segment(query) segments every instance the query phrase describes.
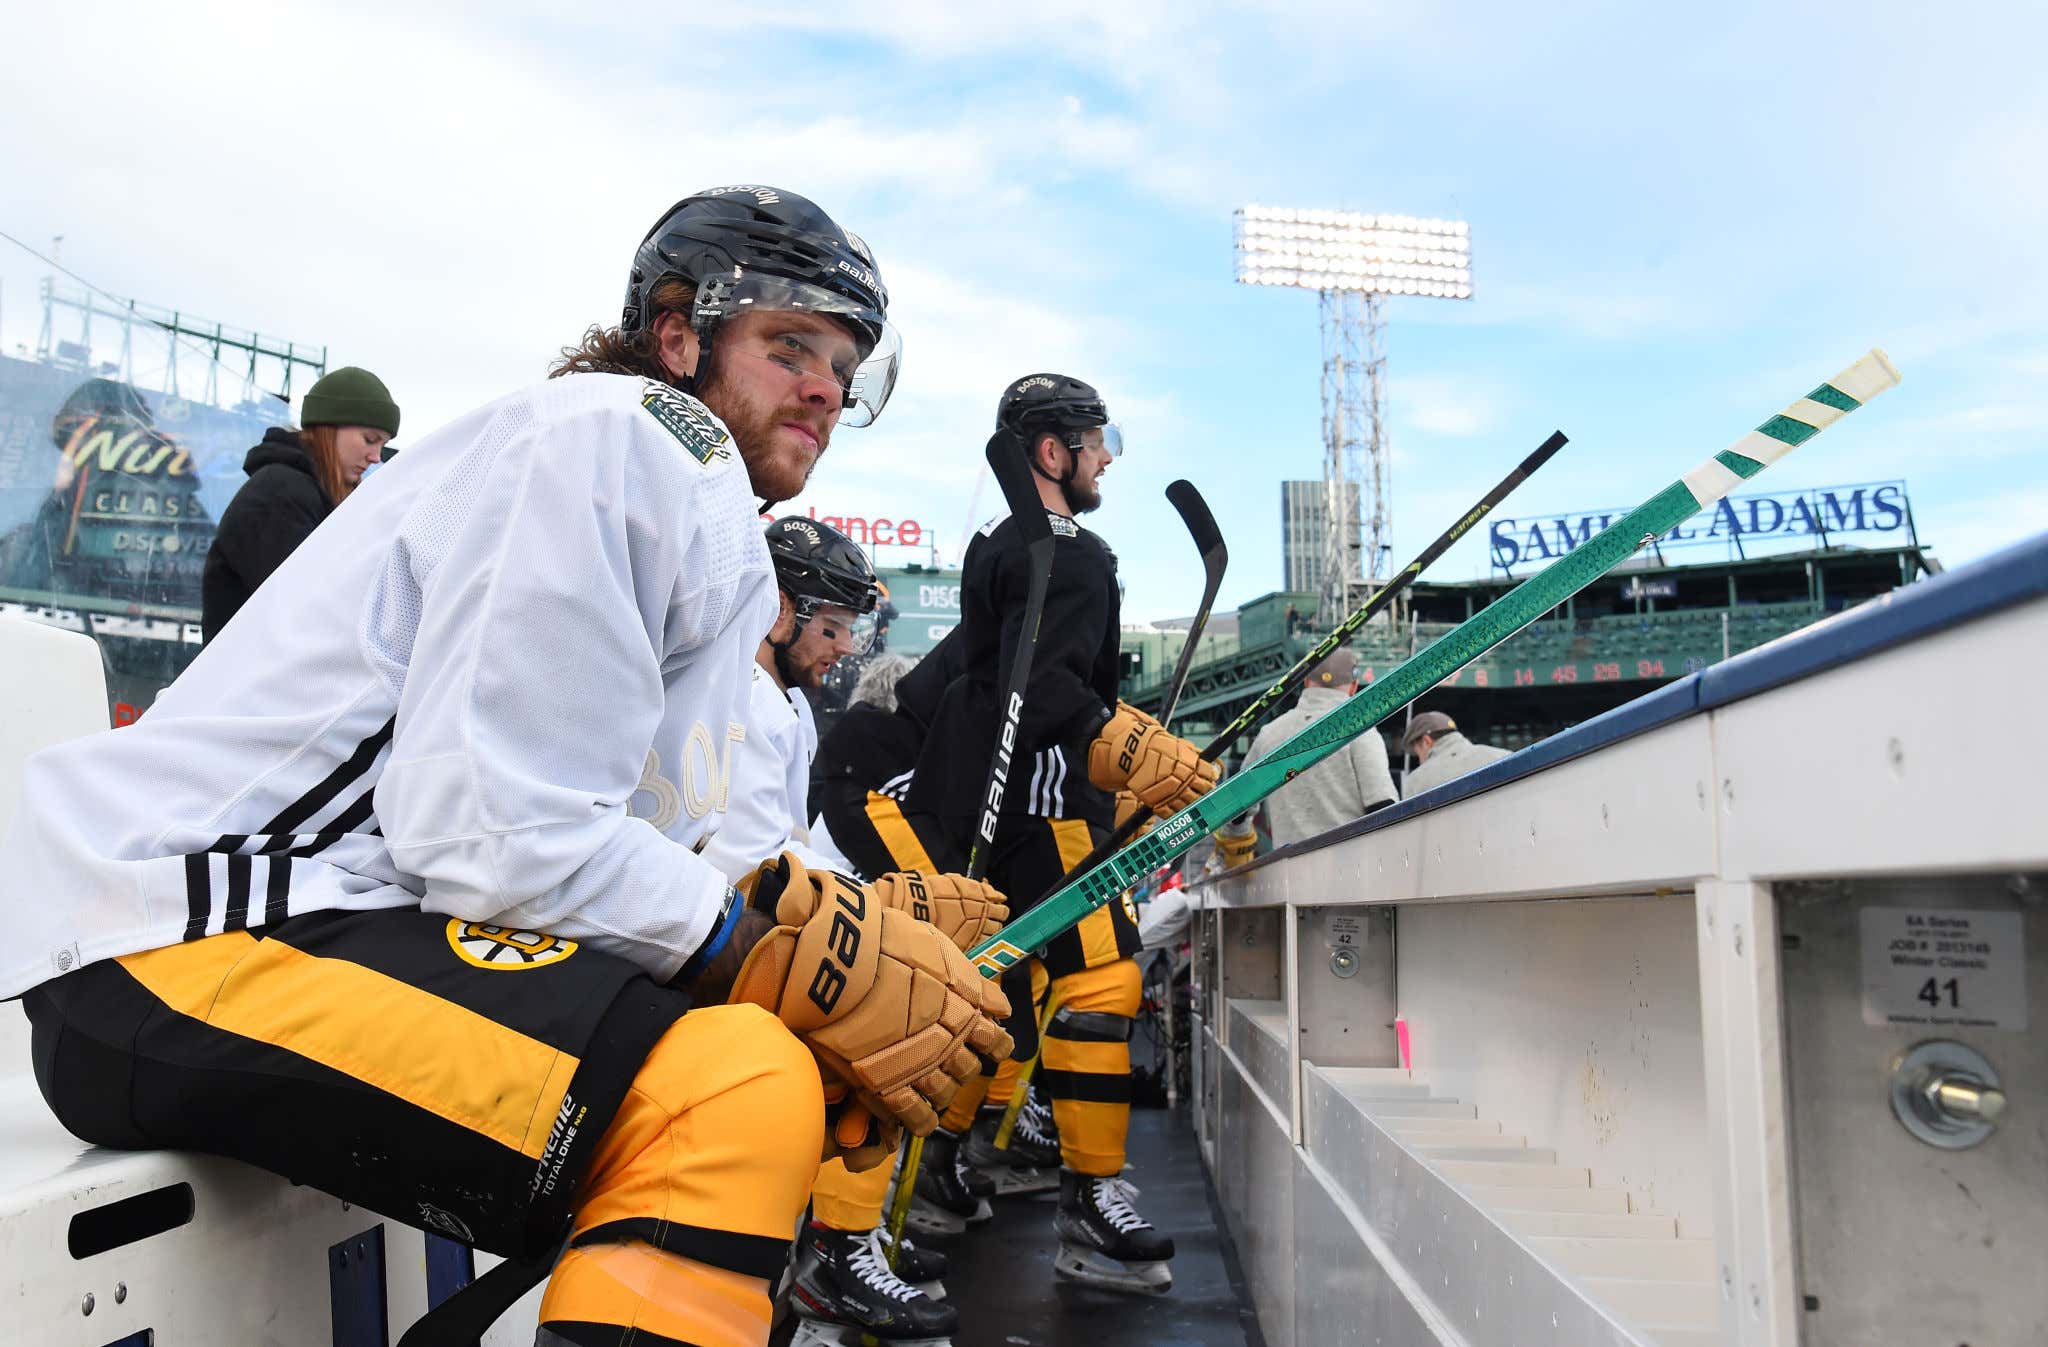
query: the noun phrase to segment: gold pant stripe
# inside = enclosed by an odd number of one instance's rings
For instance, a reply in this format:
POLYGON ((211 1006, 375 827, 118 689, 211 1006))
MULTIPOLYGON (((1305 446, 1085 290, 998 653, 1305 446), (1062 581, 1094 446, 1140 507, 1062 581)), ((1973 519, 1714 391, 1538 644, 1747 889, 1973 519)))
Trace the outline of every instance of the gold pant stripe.
POLYGON ((121 965, 165 1005, 214 1028, 274 1046, 345 1074, 538 1160, 579 1059, 455 1004, 355 963, 311 955, 276 940, 258 940, 245 932, 234 932, 120 958, 121 965), (507 1081, 544 1081, 538 1095, 504 1089, 507 1081))
POLYGON ((938 871, 922 842, 908 823, 895 799, 870 791, 867 798, 866 813, 881 840, 900 869, 915 869, 929 873, 938 871))
MULTIPOLYGON (((1105 907, 1093 911, 1079 923, 1075 931, 1082 944, 1085 965, 1090 968, 1113 962, 1120 957, 1117 945, 1117 935, 1109 909, 1105 907)), ((1092 851, 1093 843, 1088 823, 1081 819, 1048 819, 1048 823, 1053 833, 1063 871, 1070 872, 1092 851)))

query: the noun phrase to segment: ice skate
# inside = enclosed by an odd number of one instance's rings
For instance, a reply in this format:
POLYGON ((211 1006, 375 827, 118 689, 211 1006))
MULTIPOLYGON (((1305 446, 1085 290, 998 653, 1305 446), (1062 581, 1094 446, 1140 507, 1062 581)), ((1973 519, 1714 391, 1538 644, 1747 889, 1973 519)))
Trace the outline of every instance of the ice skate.
MULTIPOLYGON (((943 1300, 948 1297, 943 1282, 948 1268, 948 1259, 941 1250, 921 1248, 911 1238, 907 1229, 902 1235, 900 1248, 896 1256, 894 1270, 899 1278, 935 1300, 943 1300)), ((884 1231, 879 1248, 886 1261, 889 1250, 888 1238, 884 1231)))
POLYGON ((975 1193, 959 1157, 960 1136, 937 1129, 926 1140, 922 1165, 915 1179, 913 1198, 907 1220, 912 1229, 925 1234, 954 1235, 964 1232, 968 1225, 989 1220, 993 1213, 987 1197, 975 1193))
POLYGON ((975 1173, 986 1175, 993 1183, 994 1195, 999 1197, 1049 1191, 1058 1187, 1059 1150, 1056 1137, 1051 1134, 1051 1109, 1033 1095, 1019 1114, 1007 1149, 1000 1149, 994 1144, 1003 1109, 983 1109, 962 1147, 962 1154, 975 1173))
POLYGON ((814 1223, 807 1226, 798 1245, 792 1303, 800 1318, 791 1347, 857 1347, 864 1335, 901 1347, 947 1347, 958 1318, 957 1308, 930 1297, 888 1270, 880 1229, 863 1232, 831 1231, 814 1223))
POLYGON ((1164 1294, 1173 1284, 1168 1260, 1174 1255, 1173 1242, 1141 1217, 1130 1203, 1139 1190, 1119 1177, 1090 1177, 1063 1169, 1060 1174, 1060 1197, 1054 1225, 1061 1241, 1054 1265, 1057 1277, 1104 1289, 1141 1294, 1164 1294))

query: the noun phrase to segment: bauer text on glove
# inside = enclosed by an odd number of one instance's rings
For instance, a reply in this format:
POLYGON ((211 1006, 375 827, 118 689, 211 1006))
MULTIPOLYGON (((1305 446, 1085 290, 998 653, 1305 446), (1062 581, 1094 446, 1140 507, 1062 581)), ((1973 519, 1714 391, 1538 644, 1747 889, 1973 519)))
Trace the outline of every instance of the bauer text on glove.
POLYGON ((927 1134, 960 1084, 978 1072, 977 1055, 999 1058, 1010 1051, 1010 1039, 998 1023, 1010 1010, 998 986, 982 978, 952 941, 933 926, 886 904, 871 890, 835 873, 809 870, 787 852, 744 879, 739 886, 756 908, 770 910, 777 924, 752 950, 737 976, 731 998, 769 1008, 810 1047, 827 1073, 849 1085, 872 1112, 927 1134))

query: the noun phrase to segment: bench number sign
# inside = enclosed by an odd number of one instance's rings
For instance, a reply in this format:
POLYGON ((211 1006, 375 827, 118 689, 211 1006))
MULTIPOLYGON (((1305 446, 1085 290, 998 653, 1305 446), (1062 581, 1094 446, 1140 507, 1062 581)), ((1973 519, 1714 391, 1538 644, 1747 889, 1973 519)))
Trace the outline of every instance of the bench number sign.
POLYGON ((1860 913, 1863 1017, 1865 1024, 2020 1030, 2027 1028, 2024 916, 2016 911, 1866 907, 1860 913))

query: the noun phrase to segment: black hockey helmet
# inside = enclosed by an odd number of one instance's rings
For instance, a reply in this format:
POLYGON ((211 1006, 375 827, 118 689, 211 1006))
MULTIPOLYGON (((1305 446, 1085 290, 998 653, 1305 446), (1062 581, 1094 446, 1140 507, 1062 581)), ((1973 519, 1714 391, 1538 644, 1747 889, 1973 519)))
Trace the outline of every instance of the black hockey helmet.
POLYGON ((642 331, 651 321, 650 293, 670 277, 690 282, 696 291, 690 320, 702 347, 694 382, 700 384, 708 374, 714 335, 724 320, 751 309, 815 311, 840 321, 855 336, 861 363, 845 381, 843 425, 871 424, 890 397, 900 362, 900 342, 886 319, 888 297, 867 245, 807 199, 771 186, 737 185, 706 189, 677 202, 650 230, 636 252, 622 314, 621 331, 629 335, 642 331))
POLYGON ((792 515, 773 520, 767 527, 766 537, 779 588, 790 596, 796 609, 798 633, 823 605, 840 605, 856 615, 852 628, 855 654, 863 654, 872 642, 876 624, 874 614, 880 589, 873 569, 862 550, 838 530, 808 517, 792 515))
POLYGON ((1010 429, 1026 435, 1053 433, 1071 447, 1079 447, 1080 432, 1102 427, 1104 444, 1113 458, 1121 456, 1122 444, 1119 428, 1110 420, 1104 400, 1094 386, 1071 376, 1043 372, 1019 379, 1006 389, 998 406, 998 427, 1010 429))

